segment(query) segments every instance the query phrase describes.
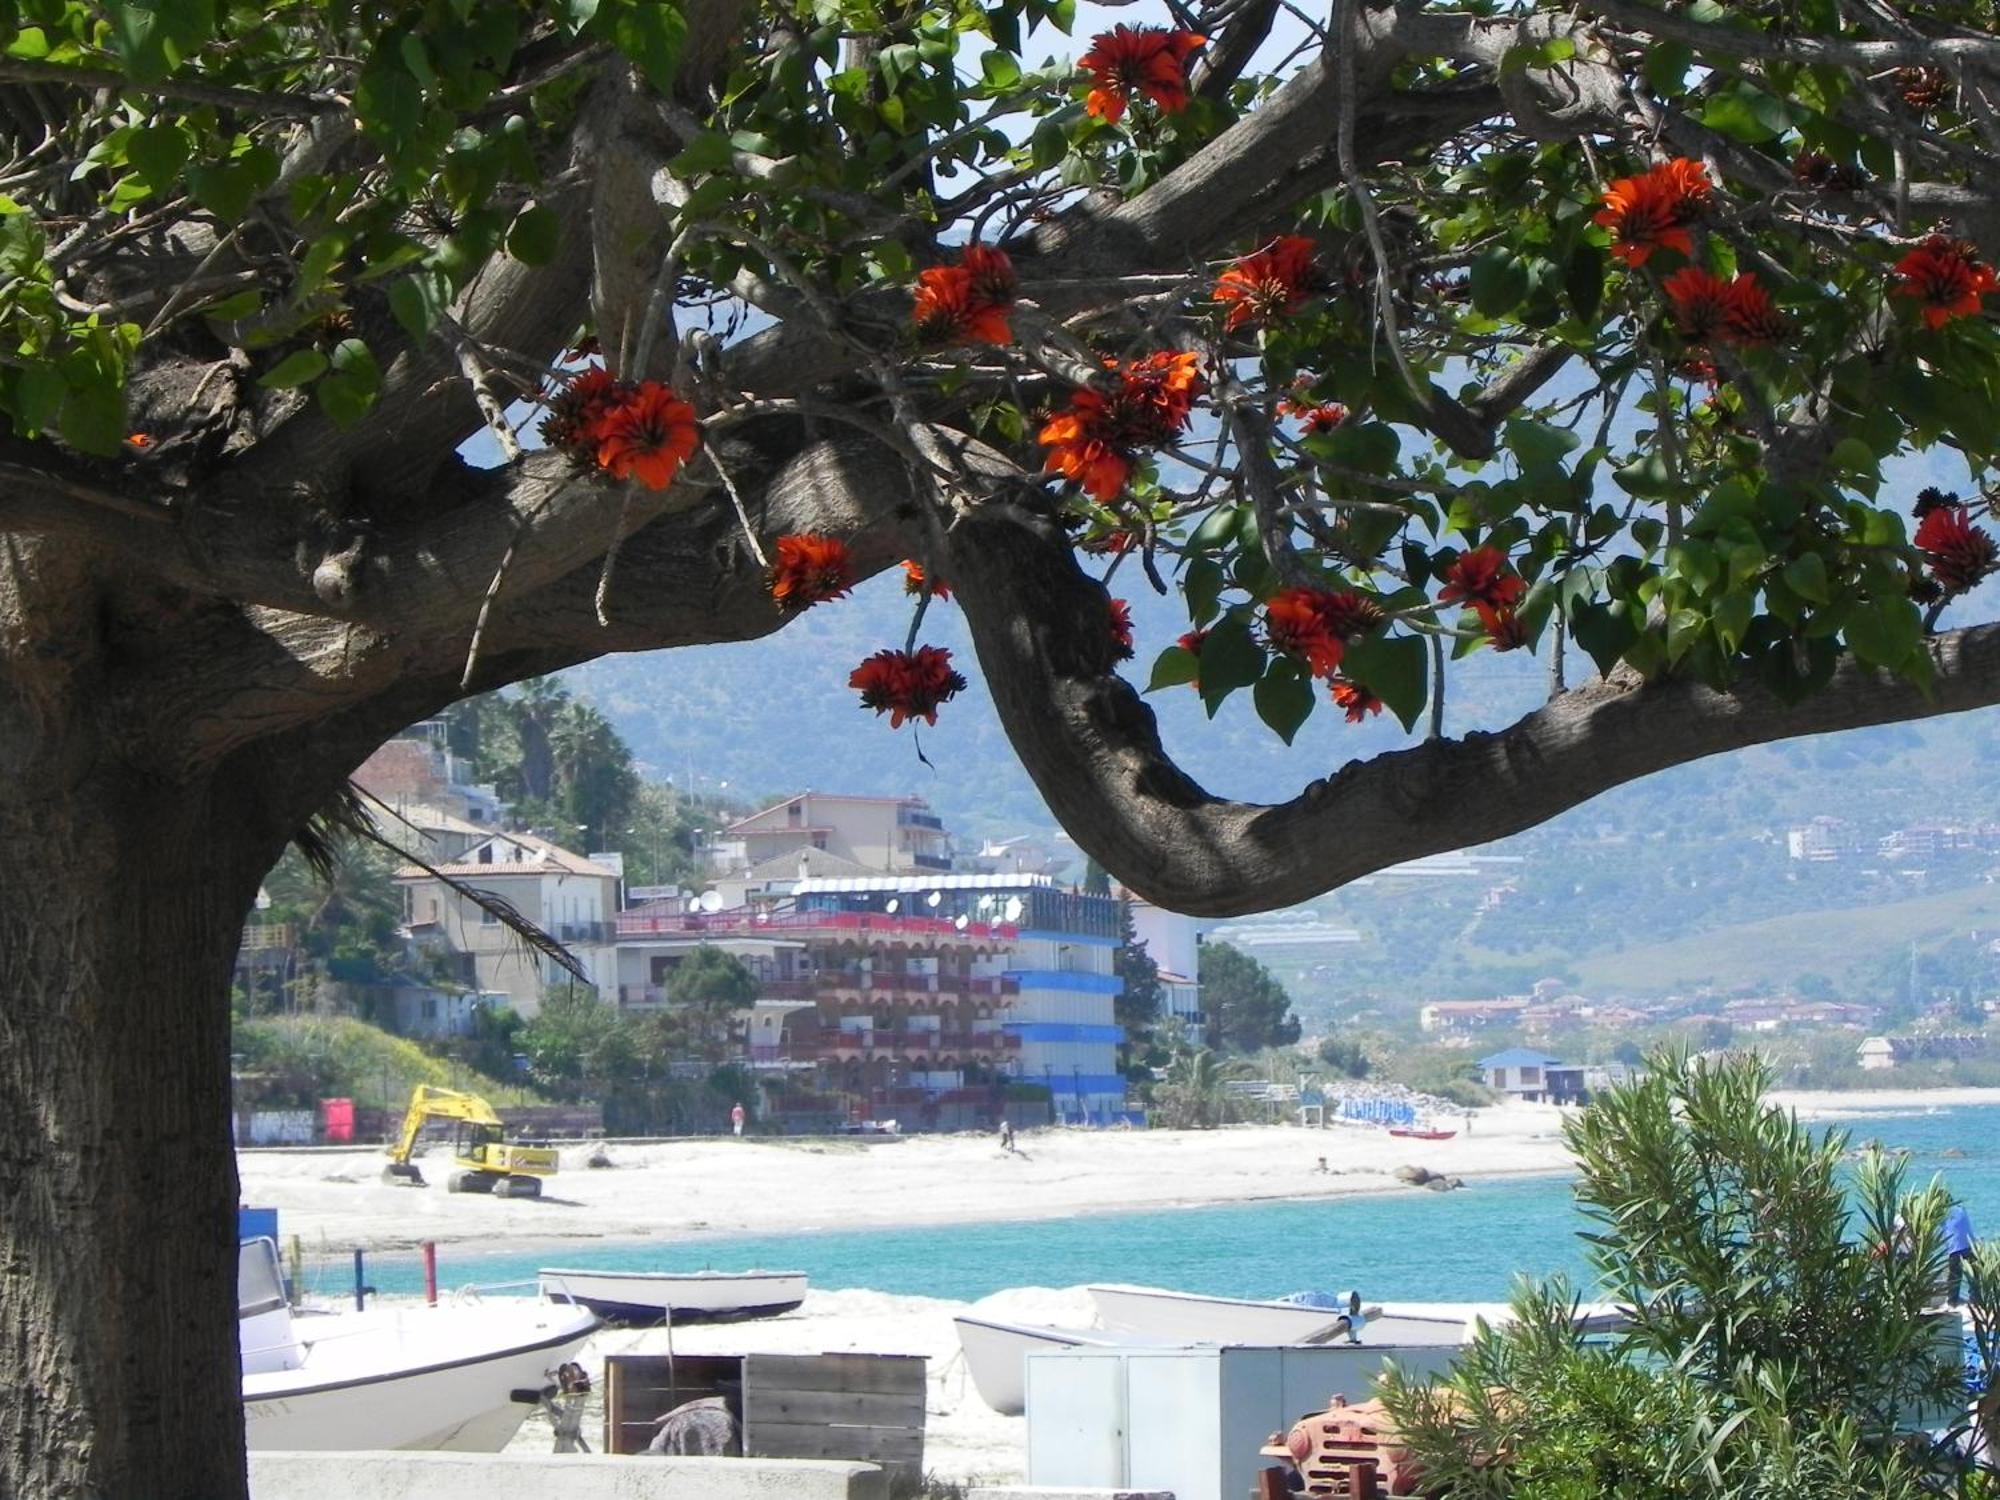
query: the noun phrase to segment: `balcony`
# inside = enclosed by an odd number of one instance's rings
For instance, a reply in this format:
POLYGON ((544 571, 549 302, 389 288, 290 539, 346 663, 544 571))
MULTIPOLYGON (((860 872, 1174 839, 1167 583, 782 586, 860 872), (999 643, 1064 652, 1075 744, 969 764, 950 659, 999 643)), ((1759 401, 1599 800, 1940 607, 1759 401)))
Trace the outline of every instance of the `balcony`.
POLYGON ((624 1007, 660 1007, 668 1003, 664 986, 644 984, 630 985, 621 984, 617 987, 619 1004, 624 1007))
POLYGON ((923 996, 946 1000, 1001 998, 1018 994, 1018 981, 998 976, 875 974, 847 969, 831 969, 809 975, 759 980, 760 993, 768 998, 808 999, 844 992, 923 996))
POLYGON ((822 1059, 840 1055, 893 1056, 995 1053, 1018 1050, 1021 1044, 1018 1035, 1000 1031, 971 1032, 852 1030, 827 1028, 815 1033, 805 1033, 788 1045, 803 1053, 815 1044, 822 1059))
POLYGON ((617 938, 680 937, 758 937, 778 935, 798 938, 908 940, 924 939, 939 943, 1011 943, 1019 937, 1017 925, 973 922, 960 929, 953 920, 915 916, 816 910, 772 913, 741 908, 715 913, 652 913, 642 909, 619 913, 615 925, 617 938))
POLYGON ((614 928, 612 923, 602 922, 559 923, 547 929, 550 935, 564 943, 603 944, 613 940, 614 928))
POLYGON ((920 812, 907 808, 898 808, 898 825, 942 831, 943 825, 940 817, 933 814, 920 812))

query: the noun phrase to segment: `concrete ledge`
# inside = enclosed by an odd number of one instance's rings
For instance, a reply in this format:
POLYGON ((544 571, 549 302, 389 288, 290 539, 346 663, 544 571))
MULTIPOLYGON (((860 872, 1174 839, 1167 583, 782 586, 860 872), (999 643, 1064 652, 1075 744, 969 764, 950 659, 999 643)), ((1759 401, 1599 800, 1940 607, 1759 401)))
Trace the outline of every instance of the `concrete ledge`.
POLYGON ((1152 1490, 1144 1491, 1114 1488, 1041 1487, 1026 1486, 973 1487, 968 1491, 966 1500, 1176 1500, 1172 1492, 1152 1490))
POLYGON ((617 1457, 604 1455, 484 1454, 425 1452, 253 1452, 248 1455, 250 1500, 545 1500, 558 1495, 565 1500, 888 1500, 887 1475, 874 1464, 818 1460, 617 1457))

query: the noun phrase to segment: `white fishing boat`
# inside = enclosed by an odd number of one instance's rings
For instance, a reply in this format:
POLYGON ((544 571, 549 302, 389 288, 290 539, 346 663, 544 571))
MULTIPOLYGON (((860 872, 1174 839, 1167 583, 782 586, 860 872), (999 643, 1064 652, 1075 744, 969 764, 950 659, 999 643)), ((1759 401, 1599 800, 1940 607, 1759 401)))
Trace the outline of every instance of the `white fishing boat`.
POLYGON ((294 1313, 286 1300, 274 1242, 258 1238, 240 1246, 238 1294, 243 1396, 248 1446, 253 1450, 434 1449, 494 1453, 505 1447, 565 1362, 572 1360, 600 1322, 587 1309, 515 1299, 452 1307, 375 1308, 360 1312, 294 1313))
POLYGON ((1083 1347, 1118 1346, 1134 1340, 1102 1330, 1083 1330, 1014 1323, 961 1314, 954 1319, 968 1372, 980 1397, 990 1408, 1004 1415, 1021 1415, 1025 1409, 1026 1359, 1033 1352, 1083 1347))
MULTIPOLYGON (((1239 1299, 1123 1285, 1093 1285, 1088 1288, 1100 1326, 1111 1332, 1183 1344, 1319 1344, 1347 1340, 1351 1323, 1343 1307, 1316 1306, 1294 1301, 1239 1299)), ((1423 1346, 1463 1343, 1465 1318, 1369 1306, 1360 1308, 1363 1320, 1360 1337, 1368 1342, 1423 1346)))
POLYGON ((537 1272, 541 1295, 549 1301, 579 1305, 609 1320, 644 1325, 734 1321, 774 1316, 798 1308, 805 1298, 809 1281, 805 1272, 755 1270, 743 1272, 698 1271, 685 1273, 602 1271, 551 1268, 537 1272))

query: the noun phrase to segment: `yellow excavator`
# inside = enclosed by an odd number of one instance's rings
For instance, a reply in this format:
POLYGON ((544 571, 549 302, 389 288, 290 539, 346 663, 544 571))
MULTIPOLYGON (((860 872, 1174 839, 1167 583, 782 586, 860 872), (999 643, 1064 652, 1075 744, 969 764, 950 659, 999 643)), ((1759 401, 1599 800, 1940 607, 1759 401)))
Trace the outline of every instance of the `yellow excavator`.
POLYGON ((468 1093, 420 1084, 414 1089, 399 1138, 389 1149, 390 1163, 383 1171, 384 1182, 425 1186, 423 1175, 413 1159, 423 1128, 432 1121, 453 1121, 452 1150, 453 1168, 447 1179, 448 1192, 489 1192, 501 1197, 538 1197, 543 1179, 556 1173, 559 1153, 549 1146, 508 1142, 504 1124, 484 1098, 468 1093))

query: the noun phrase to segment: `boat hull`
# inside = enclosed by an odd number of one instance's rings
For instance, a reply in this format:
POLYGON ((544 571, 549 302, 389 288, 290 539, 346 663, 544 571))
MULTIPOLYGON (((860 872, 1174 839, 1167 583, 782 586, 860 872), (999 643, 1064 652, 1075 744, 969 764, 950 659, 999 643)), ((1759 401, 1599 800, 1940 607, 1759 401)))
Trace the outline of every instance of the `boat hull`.
POLYGON ((798 1272, 688 1273, 603 1272, 545 1268, 537 1274, 541 1295, 550 1301, 580 1305, 609 1320, 633 1324, 732 1322, 775 1316, 800 1307, 808 1289, 807 1275, 798 1272))
POLYGON ((968 1372, 984 1404, 1003 1415, 1022 1416, 1026 1403, 1026 1361, 1029 1353, 1084 1347, 1111 1346, 1128 1341, 1101 1332, 1009 1323, 963 1315, 954 1319, 968 1372))
POLYGON ((250 1450, 432 1450, 497 1453, 507 1445, 535 1404, 513 1400, 515 1392, 539 1391, 550 1383, 550 1372, 576 1355, 598 1325, 596 1318, 572 1309, 549 1309, 535 1318, 489 1304, 482 1308, 408 1311, 300 1319, 299 1330, 308 1354, 300 1368, 242 1377, 246 1435, 250 1450), (511 1326, 498 1333, 490 1326, 497 1317, 511 1326))
POLYGON ((1289 1344, 1315 1341, 1336 1334, 1344 1320, 1340 1310, 1252 1300, 1213 1297, 1134 1287, 1095 1285, 1088 1287, 1100 1325, 1113 1332, 1189 1344, 1289 1344))

